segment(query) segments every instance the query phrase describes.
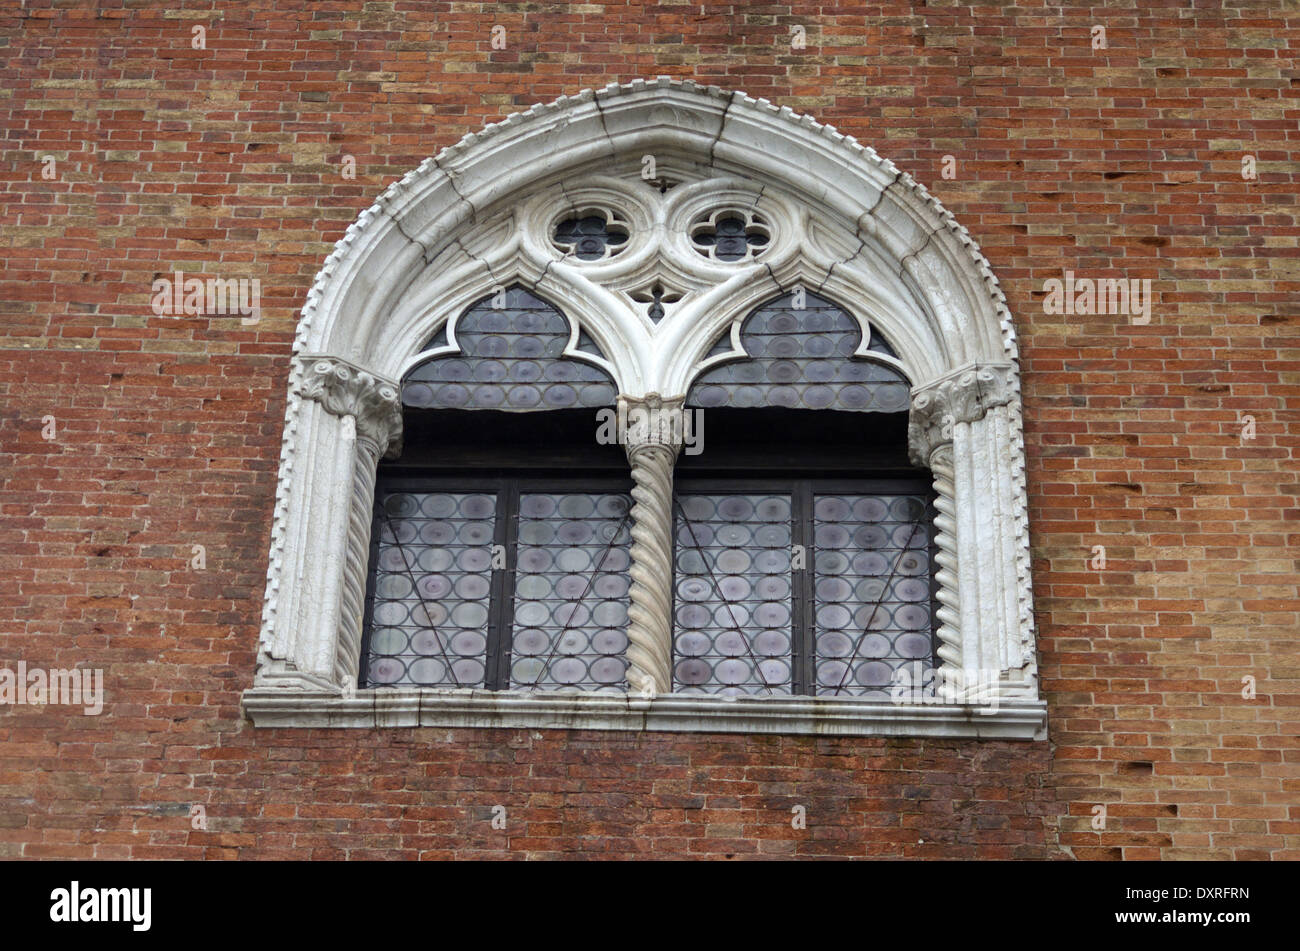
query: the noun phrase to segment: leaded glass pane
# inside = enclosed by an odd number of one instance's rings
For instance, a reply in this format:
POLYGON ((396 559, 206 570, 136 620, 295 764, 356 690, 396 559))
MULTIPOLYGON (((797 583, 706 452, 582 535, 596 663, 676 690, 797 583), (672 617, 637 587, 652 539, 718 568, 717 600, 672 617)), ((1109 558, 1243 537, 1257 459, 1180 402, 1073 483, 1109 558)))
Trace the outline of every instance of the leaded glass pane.
MULTIPOLYGON (((858 322, 839 306, 815 294, 807 292, 803 309, 793 308, 793 295, 786 295, 758 308, 746 319, 740 338, 749 359, 728 363, 708 370, 695 381, 686 404, 695 407, 750 407, 769 406, 866 412, 900 412, 908 409, 910 384, 898 370, 873 361, 853 358, 862 336, 858 322)), ((875 335, 869 349, 892 354, 884 340, 875 335)))
POLYGON ((599 260, 621 248, 627 241, 628 233, 622 227, 613 226, 605 215, 589 215, 584 217, 567 219, 557 224, 554 236, 556 245, 572 253, 579 259, 585 261, 599 260))
POLYGON ((894 685, 905 685, 908 700, 934 694, 930 549, 932 520, 924 494, 829 494, 808 483, 791 483, 789 491, 758 494, 680 494, 677 505, 674 681, 677 692, 763 695, 801 693, 895 699, 894 685), (906 665, 906 679, 897 674, 906 665))
POLYGON ((746 694, 790 694, 792 682, 791 498, 787 495, 690 495, 679 497, 676 516, 675 691, 685 693, 746 694))
POLYGON ((513 614, 512 688, 627 688, 626 669, 631 498, 624 494, 562 493, 522 493, 519 500, 518 549, 513 614))
POLYGON ((374 531, 377 543, 366 676, 369 686, 428 686, 479 687, 484 686, 492 567, 492 548, 498 507, 495 495, 469 492, 381 492, 374 531))
POLYGON ((692 239, 699 249, 712 249, 713 256, 722 261, 737 261, 746 257, 752 248, 756 254, 770 242, 765 227, 755 219, 757 225, 747 225, 746 220, 738 215, 728 215, 717 220, 716 224, 697 229, 692 239))
POLYGON ((888 697, 898 668, 908 664, 908 684, 929 683, 932 658, 931 584, 929 555, 930 527, 923 496, 817 495, 813 504, 815 591, 815 656, 818 695, 888 697))
POLYGON ((481 409, 521 411, 613 406, 617 390, 606 372, 584 361, 562 357, 571 332, 564 316, 550 304, 517 285, 503 292, 505 306, 493 307, 494 298, 486 298, 463 312, 454 329, 460 353, 429 360, 410 370, 403 381, 402 398, 407 407, 442 409, 481 409))

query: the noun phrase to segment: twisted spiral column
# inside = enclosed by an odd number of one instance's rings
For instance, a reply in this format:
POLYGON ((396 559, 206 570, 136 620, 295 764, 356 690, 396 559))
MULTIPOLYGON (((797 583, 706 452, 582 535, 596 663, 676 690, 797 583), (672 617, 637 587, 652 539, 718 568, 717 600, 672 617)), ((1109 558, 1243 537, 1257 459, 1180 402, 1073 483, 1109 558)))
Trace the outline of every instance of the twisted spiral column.
POLYGON ((340 601, 338 648, 335 657, 335 679, 339 684, 354 684, 358 674, 362 633, 367 568, 377 467, 384 450, 372 434, 362 431, 357 433, 346 534, 346 549, 349 556, 344 569, 340 601))
POLYGON ((939 609, 937 613, 939 624, 937 635, 940 643, 937 652, 939 659, 952 668, 961 670, 963 658, 960 634, 957 626, 960 621, 960 606, 958 598, 956 511, 952 448, 949 443, 935 449, 929 457, 936 497, 935 502, 936 515, 934 520, 935 534, 939 609))
POLYGON ((633 478, 631 545, 628 669, 627 678, 632 690, 645 696, 672 691, 672 531, 673 465, 682 445, 681 410, 683 399, 663 400, 653 393, 643 400, 622 397, 621 418, 639 420, 627 428, 624 443, 633 478))
POLYGON ((325 498, 327 515, 319 519, 319 526, 305 523, 302 545, 315 570, 302 596, 307 631, 321 632, 312 669, 330 677, 336 686, 354 685, 359 661, 371 518, 378 461, 386 453, 398 453, 403 422, 399 386, 336 358, 314 359, 304 372, 302 397, 317 404, 335 420, 331 471, 317 490, 325 498))

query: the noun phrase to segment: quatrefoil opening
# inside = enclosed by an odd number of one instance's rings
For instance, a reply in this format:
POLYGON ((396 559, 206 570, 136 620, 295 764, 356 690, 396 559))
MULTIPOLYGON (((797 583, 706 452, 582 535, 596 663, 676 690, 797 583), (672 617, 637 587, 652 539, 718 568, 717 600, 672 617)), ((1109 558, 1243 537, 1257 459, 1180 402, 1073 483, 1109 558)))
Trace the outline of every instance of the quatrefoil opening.
POLYGON ((636 302, 648 305, 647 314, 651 321, 656 324, 666 315, 665 304, 671 304, 679 302, 683 298, 683 293, 665 285, 659 281, 655 281, 652 285, 637 291, 632 292, 630 296, 636 302))
POLYGON ((572 254, 580 261, 597 261, 612 257, 626 248, 630 231, 627 224, 609 209, 588 209, 561 220, 554 226, 553 245, 564 254, 572 254))
POLYGON ((720 209, 696 221, 690 228, 690 238, 696 250, 703 255, 717 261, 734 262, 756 258, 770 243, 772 232, 764 220, 751 212, 728 209, 720 209))

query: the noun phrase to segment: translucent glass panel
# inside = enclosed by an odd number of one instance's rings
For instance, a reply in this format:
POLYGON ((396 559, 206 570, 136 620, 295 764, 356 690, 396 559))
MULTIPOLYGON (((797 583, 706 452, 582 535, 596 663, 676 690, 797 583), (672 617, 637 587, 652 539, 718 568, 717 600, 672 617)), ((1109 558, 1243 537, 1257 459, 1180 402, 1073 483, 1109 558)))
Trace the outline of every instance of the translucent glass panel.
POLYGON ((930 546, 931 520, 923 494, 833 494, 816 491, 811 482, 800 482, 783 491, 741 494, 680 494, 676 510, 674 688, 677 692, 768 695, 809 694, 888 698, 905 664, 910 697, 927 692, 933 660, 930 546))
POLYGON ((630 497, 617 494, 527 494, 519 496, 517 579, 514 594, 511 687, 613 687, 626 689, 626 661, 630 549, 630 497))
POLYGON ((626 689, 626 662, 631 498, 622 493, 529 491, 512 482, 488 492, 378 491, 379 509, 373 531, 376 544, 363 675, 363 685, 532 689, 537 688, 626 689))
POLYGON ((554 241, 557 246, 574 254, 578 259, 586 261, 599 260, 617 251, 627 242, 628 234, 624 228, 615 226, 603 215, 591 215, 581 218, 570 218, 559 223, 555 228, 554 241))
MULTIPOLYGON (((746 320, 741 333, 742 345, 751 358, 715 367, 701 375, 693 386, 686 404, 699 407, 753 407, 766 406, 870 412, 899 412, 908 409, 910 385, 904 376, 894 369, 872 361, 852 358, 862 337, 858 322, 835 304, 815 294, 807 293, 803 309, 794 309, 792 295, 786 295, 756 309, 746 320)), ((874 335, 868 349, 893 355, 887 344, 874 335)))
POLYGON ((376 686, 419 685, 484 686, 492 567, 492 552, 497 506, 496 495, 472 493, 396 493, 381 495, 382 513, 374 525, 378 543, 371 614, 367 675, 369 683, 376 686))
POLYGON ((750 215, 748 220, 738 215, 728 215, 717 219, 715 224, 706 223, 693 229, 692 240, 697 249, 722 261, 737 261, 747 257, 751 249, 756 257, 770 241, 767 226, 759 219, 750 215))
POLYGON ((675 691, 685 693, 790 694, 792 682, 791 500, 788 496, 758 495, 684 495, 679 498, 676 522, 675 691))
POLYGON ((490 297, 473 305, 462 314, 453 329, 460 354, 434 358, 411 369, 403 380, 402 393, 404 405, 417 408, 521 411, 610 406, 616 402, 616 388, 607 373, 587 362, 562 357, 570 335, 568 321, 555 307, 518 286, 503 292, 504 302, 490 297))
MULTIPOLYGON (((817 693, 847 696, 887 696, 900 665, 920 663, 928 671, 932 655, 931 585, 929 555, 930 536, 924 497, 914 496, 821 495, 813 499, 815 587, 815 637, 817 693)), ((907 683, 921 684, 925 680, 909 666, 907 683)))

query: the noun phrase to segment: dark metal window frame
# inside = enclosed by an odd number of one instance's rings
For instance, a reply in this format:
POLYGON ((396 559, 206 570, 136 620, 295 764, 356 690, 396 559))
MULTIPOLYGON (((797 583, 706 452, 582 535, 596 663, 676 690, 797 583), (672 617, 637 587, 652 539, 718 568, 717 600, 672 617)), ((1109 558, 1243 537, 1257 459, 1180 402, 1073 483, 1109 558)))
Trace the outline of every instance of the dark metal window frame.
MULTIPOLYGON (((517 580, 517 541, 520 495, 531 493, 597 492, 615 494, 629 494, 633 484, 630 478, 586 478, 540 473, 528 470, 496 470, 452 475, 437 473, 417 475, 407 471, 391 475, 382 472, 377 480, 372 518, 375 526, 384 516, 380 499, 391 493, 463 492, 496 496, 492 545, 502 545, 505 555, 505 568, 492 568, 490 583, 484 683, 483 689, 498 691, 510 689, 510 673, 515 585, 517 580)), ((358 682, 363 687, 388 685, 370 685, 368 679, 379 548, 379 532, 372 529, 358 682)))
MULTIPOLYGON (((679 468, 674 487, 674 526, 678 509, 675 499, 681 495, 739 495, 757 493, 789 495, 791 499, 791 545, 804 545, 807 568, 801 571, 791 569, 792 615, 791 627, 792 661, 791 693, 796 696, 816 696, 816 688, 815 561, 817 552, 814 536, 813 500, 818 495, 917 495, 926 499, 924 524, 930 531, 928 550, 930 568, 931 664, 937 667, 938 631, 938 584, 935 558, 938 552, 933 530, 935 495, 932 482, 921 473, 909 478, 886 478, 874 477, 846 478, 840 473, 822 475, 805 472, 785 478, 770 474, 760 478, 683 475, 679 468)), ((676 570, 678 542, 675 528, 673 534, 673 612, 675 617, 677 606, 676 570)), ((672 662, 674 672, 677 665, 676 630, 674 624, 672 662)))

